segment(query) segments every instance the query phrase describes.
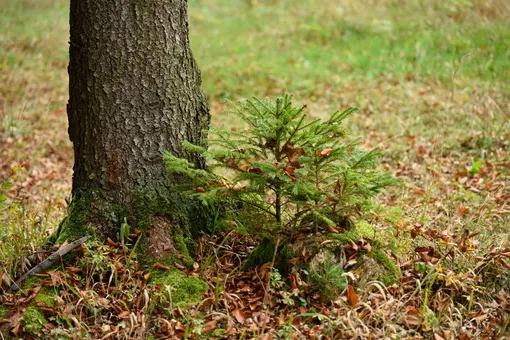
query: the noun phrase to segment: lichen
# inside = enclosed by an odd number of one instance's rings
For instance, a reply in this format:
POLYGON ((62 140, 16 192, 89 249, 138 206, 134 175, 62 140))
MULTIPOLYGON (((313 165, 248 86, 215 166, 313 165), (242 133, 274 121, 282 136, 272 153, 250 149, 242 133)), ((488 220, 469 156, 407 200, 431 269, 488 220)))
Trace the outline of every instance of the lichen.
POLYGON ((42 330, 43 325, 47 324, 48 322, 44 315, 40 310, 33 306, 29 306, 23 313, 23 324, 24 330, 31 334, 36 335, 42 330))
POLYGON ((193 276, 187 276, 182 272, 176 269, 167 271, 157 270, 152 271, 151 276, 151 283, 153 284, 166 285, 170 287, 172 296, 171 299, 173 307, 184 306, 190 303, 194 303, 199 302, 202 296, 207 290, 207 284, 198 278, 193 276))

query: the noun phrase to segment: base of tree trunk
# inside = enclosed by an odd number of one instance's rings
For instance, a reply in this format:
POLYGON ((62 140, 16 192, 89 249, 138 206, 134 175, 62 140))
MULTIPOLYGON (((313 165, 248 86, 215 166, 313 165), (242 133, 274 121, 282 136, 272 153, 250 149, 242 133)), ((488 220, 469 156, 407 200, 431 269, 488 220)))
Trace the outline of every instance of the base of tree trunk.
POLYGON ((135 191, 129 203, 118 203, 103 198, 104 196, 92 191, 74 198, 69 207, 68 214, 62 221, 52 240, 57 245, 87 235, 98 236, 103 239, 119 240, 121 225, 126 222, 132 231, 136 228, 141 230, 142 238, 137 251, 141 258, 141 262, 150 264, 156 261, 163 263, 173 263, 177 255, 188 266, 192 266, 196 239, 203 233, 208 233, 213 229, 214 219, 209 209, 205 208, 201 202, 174 192, 167 192, 163 194, 157 191, 135 191))

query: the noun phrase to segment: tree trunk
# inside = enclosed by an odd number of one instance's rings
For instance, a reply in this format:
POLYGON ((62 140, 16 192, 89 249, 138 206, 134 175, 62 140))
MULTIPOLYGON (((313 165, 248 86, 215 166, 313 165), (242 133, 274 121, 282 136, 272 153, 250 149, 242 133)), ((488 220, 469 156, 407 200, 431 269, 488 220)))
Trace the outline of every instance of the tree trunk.
POLYGON ((200 87, 201 82, 200 73, 190 50, 186 0, 71 0, 70 25, 69 100, 68 106, 69 135, 73 145, 75 157, 72 194, 73 198, 68 218, 60 227, 66 229, 63 239, 83 233, 83 227, 92 226, 104 237, 117 237, 119 228, 124 219, 151 228, 153 216, 165 216, 174 221, 178 219, 200 218, 200 207, 190 204, 171 190, 172 186, 186 180, 169 174, 162 159, 162 151, 167 150, 177 156, 185 157, 200 167, 205 167, 203 159, 183 149, 180 142, 186 140, 203 146, 210 118, 206 99, 200 87))

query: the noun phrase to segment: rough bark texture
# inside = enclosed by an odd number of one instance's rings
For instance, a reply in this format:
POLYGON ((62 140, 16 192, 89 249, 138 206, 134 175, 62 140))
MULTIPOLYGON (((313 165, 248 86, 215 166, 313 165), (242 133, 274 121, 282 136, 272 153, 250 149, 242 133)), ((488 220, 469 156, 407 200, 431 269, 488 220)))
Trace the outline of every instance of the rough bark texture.
MULTIPOLYGON (((168 211, 176 211, 184 202, 169 190, 175 184, 183 180, 169 174, 162 159, 162 151, 167 150, 178 156, 185 157, 203 167, 203 160, 198 156, 181 149, 181 142, 185 140, 202 145, 210 119, 207 103, 200 86, 200 73, 190 50, 186 0, 71 0, 70 28, 69 101, 68 105, 69 133, 74 148, 75 158, 72 195, 74 202, 81 202, 80 208, 74 207, 81 223, 91 221, 101 227, 100 234, 107 236, 116 236, 119 223, 112 223, 109 211, 114 205, 130 218, 137 217, 140 203, 157 205, 162 202, 174 204, 168 211), (84 218, 83 208, 89 210, 84 218)), ((164 209, 158 208, 156 213, 162 213, 164 209)))

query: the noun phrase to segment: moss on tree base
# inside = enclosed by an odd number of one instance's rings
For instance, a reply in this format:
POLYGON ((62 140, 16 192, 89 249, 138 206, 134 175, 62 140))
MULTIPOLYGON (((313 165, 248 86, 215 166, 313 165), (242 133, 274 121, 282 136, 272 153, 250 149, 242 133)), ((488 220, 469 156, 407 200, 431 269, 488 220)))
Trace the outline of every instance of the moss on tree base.
POLYGON ((198 200, 189 197, 185 197, 178 192, 167 190, 134 190, 131 196, 124 201, 113 198, 98 190, 90 190, 77 195, 69 205, 68 214, 62 221, 53 239, 58 244, 81 236, 95 234, 101 239, 118 239, 121 225, 126 221, 129 225, 145 230, 152 228, 154 216, 161 216, 171 221, 175 225, 179 225, 183 235, 187 237, 196 238, 204 232, 208 232, 213 229, 214 219, 211 212, 198 200))

